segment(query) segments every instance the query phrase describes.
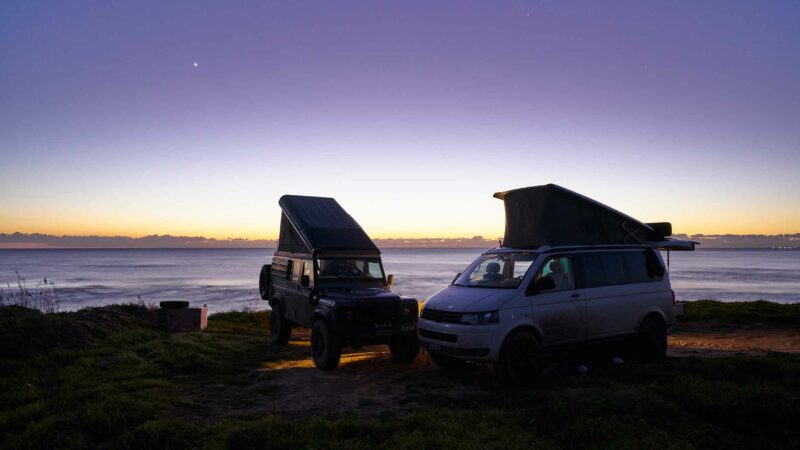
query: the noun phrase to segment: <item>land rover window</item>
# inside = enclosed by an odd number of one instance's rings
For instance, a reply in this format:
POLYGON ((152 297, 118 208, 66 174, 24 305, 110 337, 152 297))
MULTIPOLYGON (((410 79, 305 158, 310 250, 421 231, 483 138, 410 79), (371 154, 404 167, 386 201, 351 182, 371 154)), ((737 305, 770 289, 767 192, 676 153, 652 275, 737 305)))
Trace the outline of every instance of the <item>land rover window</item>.
POLYGON ((565 256, 554 256, 545 261, 541 268, 534 278, 534 283, 542 278, 552 278, 554 283, 555 288, 541 292, 556 292, 574 289, 574 274, 570 258, 565 256))
POLYGON ((503 288, 512 289, 518 287, 535 258, 536 254, 525 252, 520 253, 505 253, 484 255, 469 266, 455 281, 453 285, 468 287, 503 288))
POLYGON ((384 274, 379 260, 374 259, 329 258, 331 259, 318 259, 318 266, 317 279, 322 280, 351 280, 355 279, 368 280, 384 280, 384 274))
POLYGON ((303 260, 302 271, 302 276, 307 276, 309 280, 309 285, 310 287, 313 279, 312 275, 313 271, 313 265, 312 261, 303 260))
POLYGON ((286 266, 286 273, 285 275, 287 280, 291 280, 292 278, 293 271, 294 265, 294 261, 292 260, 288 260, 286 266))

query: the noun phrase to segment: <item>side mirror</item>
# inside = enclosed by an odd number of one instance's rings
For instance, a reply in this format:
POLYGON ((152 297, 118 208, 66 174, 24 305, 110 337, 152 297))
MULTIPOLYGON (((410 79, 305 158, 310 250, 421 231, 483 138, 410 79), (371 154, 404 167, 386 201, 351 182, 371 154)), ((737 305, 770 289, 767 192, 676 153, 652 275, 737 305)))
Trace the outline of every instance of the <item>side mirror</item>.
POLYGON ((455 283, 458 278, 462 275, 462 272, 458 272, 451 282, 451 285, 455 283))
POLYGON ((391 288, 394 282, 394 276, 393 274, 389 274, 387 277, 387 287, 390 288, 391 288))
POLYGON ((300 281, 301 286, 305 288, 308 288, 310 285, 310 279, 309 275, 302 275, 300 281))
POLYGON ((526 290, 526 295, 529 296, 535 295, 541 293, 539 292, 555 289, 555 283, 552 277, 548 276, 545 276, 529 284, 528 288, 526 290))

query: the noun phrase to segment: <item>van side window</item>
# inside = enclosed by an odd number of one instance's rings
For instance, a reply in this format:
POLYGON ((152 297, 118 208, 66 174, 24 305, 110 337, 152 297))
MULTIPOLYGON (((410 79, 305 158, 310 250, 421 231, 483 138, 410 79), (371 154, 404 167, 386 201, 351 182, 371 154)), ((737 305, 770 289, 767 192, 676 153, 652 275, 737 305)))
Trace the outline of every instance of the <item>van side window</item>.
POLYGON ((612 285, 619 284, 624 284, 629 282, 628 275, 625 265, 625 258, 623 254, 619 252, 610 252, 601 255, 603 270, 605 272, 606 284, 612 285))
POLYGON ((665 270, 657 256, 652 249, 632 251, 622 251, 580 254, 575 256, 576 263, 577 287, 584 288, 655 281, 663 278, 665 270))
POLYGON ((606 285, 606 276, 602 258, 600 254, 580 254, 576 256, 576 266, 577 284, 578 288, 586 288, 597 287, 606 285))
POLYGON ((655 253, 653 249, 646 249, 645 252, 645 256, 647 272, 650 279, 659 279, 663 277, 665 273, 665 269, 661 262, 655 253))
POLYGON ((555 256, 548 259, 543 265, 535 277, 534 282, 542 278, 549 277, 553 279, 555 285, 554 289, 545 292, 556 292, 574 289, 574 274, 570 258, 563 256, 555 256))
POLYGON ((630 282, 635 283, 648 282, 650 279, 646 265, 645 251, 631 251, 629 252, 624 252, 630 282))

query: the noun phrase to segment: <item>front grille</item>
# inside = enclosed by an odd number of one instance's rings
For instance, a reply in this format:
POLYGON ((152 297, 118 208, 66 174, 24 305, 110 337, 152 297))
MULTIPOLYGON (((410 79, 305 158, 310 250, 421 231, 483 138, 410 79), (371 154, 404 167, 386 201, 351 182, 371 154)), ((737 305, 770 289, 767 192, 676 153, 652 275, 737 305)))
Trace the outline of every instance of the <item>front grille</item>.
POLYGON ((437 322, 452 323, 460 323, 462 314, 461 313, 445 311, 433 310, 428 308, 424 308, 421 315, 421 318, 437 322))
POLYGON ((420 336, 422 336, 431 339, 453 343, 457 342, 457 335, 455 334, 439 332, 420 328, 419 331, 420 336))
POLYGON ((400 317, 400 308, 396 305, 373 305, 367 306, 365 305, 356 309, 359 322, 363 324, 386 323, 393 323, 400 317))

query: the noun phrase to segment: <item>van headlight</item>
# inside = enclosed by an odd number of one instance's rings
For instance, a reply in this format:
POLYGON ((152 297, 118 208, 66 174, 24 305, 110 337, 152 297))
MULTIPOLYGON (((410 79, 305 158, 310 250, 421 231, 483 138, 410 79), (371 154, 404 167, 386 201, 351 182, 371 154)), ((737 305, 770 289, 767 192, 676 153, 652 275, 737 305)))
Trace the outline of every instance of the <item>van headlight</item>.
POLYGON ((488 311, 490 312, 470 313, 466 313, 462 314, 461 318, 461 322, 467 324, 477 325, 488 324, 495 324, 499 322, 499 311, 488 311))

